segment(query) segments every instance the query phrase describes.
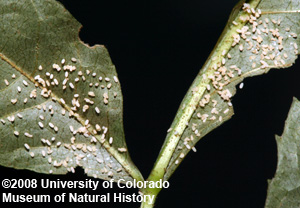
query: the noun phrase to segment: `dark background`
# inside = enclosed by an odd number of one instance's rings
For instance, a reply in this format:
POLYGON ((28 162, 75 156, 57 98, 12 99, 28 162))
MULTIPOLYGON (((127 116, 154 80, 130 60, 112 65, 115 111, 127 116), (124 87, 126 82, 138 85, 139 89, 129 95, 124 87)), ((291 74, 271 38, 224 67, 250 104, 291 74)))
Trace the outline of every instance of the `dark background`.
MULTIPOLYGON (((65 7, 83 26, 79 35, 82 40, 90 45, 101 44, 106 46, 115 65, 121 82, 124 99, 124 122, 127 144, 132 158, 146 179, 152 167, 164 140, 166 133, 187 90, 217 41, 237 0, 215 1, 185 0, 159 0, 119 1, 109 0, 103 1, 61 0, 65 7)), ((244 89, 238 90, 233 99, 235 114, 233 118, 206 136, 196 145, 198 152, 189 154, 170 180, 171 187, 161 192, 157 201, 157 208, 168 207, 235 208, 263 208, 266 196, 267 180, 272 178, 276 170, 277 152, 274 134, 281 135, 285 121, 293 96, 300 98, 299 70, 300 66, 298 61, 293 67, 286 69, 273 69, 266 75, 246 79, 244 89)), ((1 175, 1 180, 5 178, 45 178, 67 180, 83 180, 87 177, 80 168, 76 168, 76 173, 63 176, 44 175, 29 171, 0 167, 1 175)), ((139 204, 130 203, 114 204, 98 204, 72 204, 72 207, 139 207, 139 204)), ((52 190, 56 192, 74 192, 96 194, 108 192, 116 192, 137 193, 135 189, 128 190, 110 189, 93 192, 88 190, 52 190)), ((14 193, 30 193, 37 194, 36 190, 10 190, 14 193)), ((51 190, 41 190, 37 193, 50 194, 51 190)), ((9 207, 14 205, 6 204, 2 207, 9 207)), ((65 207, 71 207, 70 203, 65 205, 65 207)))

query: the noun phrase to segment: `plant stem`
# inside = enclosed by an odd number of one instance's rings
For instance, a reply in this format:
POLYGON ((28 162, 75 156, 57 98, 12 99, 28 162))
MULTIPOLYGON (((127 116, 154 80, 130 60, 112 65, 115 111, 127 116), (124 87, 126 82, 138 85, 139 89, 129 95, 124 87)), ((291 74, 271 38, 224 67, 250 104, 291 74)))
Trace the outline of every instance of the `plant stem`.
POLYGON ((148 199, 144 202, 142 202, 141 207, 142 208, 153 208, 154 207, 156 198, 158 193, 156 194, 157 195, 153 194, 154 197, 152 203, 150 202, 152 201, 147 200, 150 198, 145 198, 148 199))
MULTIPOLYGON (((230 17, 229 21, 215 47, 208 58, 202 69, 195 79, 187 93, 181 104, 174 120, 171 126, 172 130, 168 134, 154 166, 147 180, 148 181, 153 181, 166 180, 170 177, 165 177, 165 174, 174 151, 184 131, 187 126, 186 125, 189 121, 194 112, 195 108, 206 91, 206 87, 210 80, 203 77, 208 77, 214 73, 214 66, 221 62, 223 57, 222 53, 227 52, 231 49, 233 40, 232 36, 237 33, 236 29, 241 29, 246 23, 239 18, 242 16, 248 15, 240 9, 244 1, 240 1, 237 6, 233 11, 230 17), (232 25, 232 21, 238 22, 236 25, 232 25), (193 91, 196 87, 197 91, 193 91)), ((161 190, 161 188, 152 188, 148 187, 142 190, 145 196, 147 194, 154 195, 156 199, 158 194, 161 190)), ((256 8, 260 1, 261 0, 253 0, 248 2, 252 8, 256 8)), ((149 208, 154 206, 153 204, 149 204, 149 202, 145 202, 140 206, 143 208, 149 208)))
POLYGON ((150 208, 154 207, 154 204, 149 204, 146 202, 142 202, 141 207, 142 208, 150 208))

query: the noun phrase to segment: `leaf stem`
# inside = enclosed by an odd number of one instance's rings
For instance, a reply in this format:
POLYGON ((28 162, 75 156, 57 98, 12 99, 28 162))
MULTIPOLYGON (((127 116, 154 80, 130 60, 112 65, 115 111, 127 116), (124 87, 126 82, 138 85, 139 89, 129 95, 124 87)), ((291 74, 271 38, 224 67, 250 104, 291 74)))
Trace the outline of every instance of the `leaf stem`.
POLYGON ((153 191, 152 195, 151 193, 148 194, 154 196, 153 199, 153 201, 150 201, 148 197, 144 198, 146 199, 144 203, 143 201, 140 208, 153 208, 155 204, 156 198, 159 192, 155 193, 153 191))
MULTIPOLYGON (((163 145, 156 162, 147 180, 148 181, 158 181, 161 179, 166 180, 169 178, 164 178, 166 170, 169 164, 170 160, 181 137, 190 119, 193 114, 196 107, 206 90, 206 87, 211 80, 207 78, 214 73, 214 66, 221 62, 224 55, 222 55, 225 51, 226 53, 231 49, 233 41, 232 35, 237 33, 237 29, 240 29, 247 23, 239 18, 248 14, 241 10, 241 6, 243 5, 244 1, 242 0, 237 4, 236 9, 233 10, 229 19, 228 23, 218 41, 215 47, 208 58, 202 69, 195 79, 187 93, 184 98, 181 104, 174 120, 171 126, 172 130, 168 134, 163 145), (234 21, 238 24, 234 25, 233 26, 232 21, 234 21)), ((145 194, 153 194, 156 198, 158 194, 161 190, 160 188, 152 188, 148 187, 141 191, 145 194)), ((260 1, 261 0, 253 0, 248 2, 252 8, 256 8, 260 1)), ((153 207, 144 202, 141 207, 153 207)))

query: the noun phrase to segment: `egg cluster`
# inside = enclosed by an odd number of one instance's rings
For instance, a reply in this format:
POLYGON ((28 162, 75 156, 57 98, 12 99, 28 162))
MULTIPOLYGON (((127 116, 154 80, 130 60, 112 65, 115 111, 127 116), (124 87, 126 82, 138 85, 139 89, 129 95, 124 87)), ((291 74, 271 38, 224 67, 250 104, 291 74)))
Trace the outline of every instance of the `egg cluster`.
MULTIPOLYGON (((214 53, 211 59, 211 65, 208 73, 202 73, 202 80, 201 84, 206 83, 205 90, 198 104, 193 106, 194 112, 190 120, 186 123, 186 127, 176 148, 168 168, 177 168, 173 166, 178 165, 190 150, 196 151, 195 145, 197 141, 210 131, 212 126, 215 128, 233 115, 233 109, 231 100, 236 91, 235 87, 238 83, 241 90, 244 86, 244 82, 240 83, 246 76, 252 76, 267 72, 271 68, 282 68, 290 66, 299 53, 298 48, 299 42, 297 36, 297 31, 293 31, 292 24, 289 19, 282 15, 273 14, 268 12, 265 13, 259 9, 251 8, 249 4, 245 3, 242 8, 239 18, 229 24, 229 30, 233 31, 230 37, 231 44, 229 49, 214 53)), ((196 97, 201 85, 191 88, 191 94, 196 97)), ((182 111, 186 108, 185 104, 182 104, 182 111)), ((168 131, 168 133, 172 131, 171 127, 168 131)), ((176 129, 174 129, 175 133, 176 136, 176 129)))
POLYGON ((10 105, 15 106, 16 110, 1 119, 2 127, 11 132, 10 137, 12 135, 17 144, 22 144, 23 148, 28 154, 29 158, 36 159, 46 166, 48 164, 49 173, 63 173, 64 169, 70 172, 75 172, 75 167, 80 166, 84 167, 86 172, 95 177, 108 178, 114 177, 114 172, 119 178, 126 177, 127 173, 115 158, 108 153, 108 148, 115 148, 121 155, 128 151, 125 146, 113 146, 114 139, 109 132, 109 127, 100 123, 106 116, 106 111, 109 110, 109 103, 118 97, 117 89, 120 80, 115 76, 102 76, 88 69, 82 71, 82 66, 79 65, 77 59, 73 57, 69 60, 63 58, 59 63, 54 63, 49 66, 38 65, 33 78, 14 74, 9 78, 4 79, 5 90, 13 90, 16 94, 11 94, 6 97, 16 96, 10 99, 10 105), (93 121, 86 119, 92 114, 93 121))

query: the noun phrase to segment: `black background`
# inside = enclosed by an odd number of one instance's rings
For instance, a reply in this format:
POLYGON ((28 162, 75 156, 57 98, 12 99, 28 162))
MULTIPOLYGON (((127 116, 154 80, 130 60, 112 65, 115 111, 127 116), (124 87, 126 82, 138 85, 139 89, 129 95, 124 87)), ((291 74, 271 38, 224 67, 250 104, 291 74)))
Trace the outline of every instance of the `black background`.
MULTIPOLYGON (((179 105, 190 85, 216 43, 226 23, 230 13, 237 0, 215 1, 185 0, 159 0, 119 1, 109 0, 103 1, 61 0, 65 7, 83 26, 79 35, 82 40, 90 45, 101 44, 106 46, 115 65, 121 82, 124 99, 124 123, 126 139, 131 157, 146 179, 151 170, 179 105)), ((244 89, 238 90, 233 99, 235 114, 233 118, 206 136, 196 145, 198 152, 189 154, 174 174, 170 180, 171 187, 160 193, 157 202, 157 208, 168 207, 190 207, 213 208, 231 207, 256 208, 263 207, 265 202, 267 186, 267 179, 272 178, 276 170, 277 152, 274 134, 282 134, 284 124, 293 96, 300 98, 299 69, 299 61, 293 67, 285 69, 273 69, 266 75, 246 79, 244 89)), ((76 173, 63 176, 44 175, 29 171, 0 167, 1 175, 1 180, 5 178, 45 178, 67 180, 83 180, 87 177, 80 168, 76 168, 76 173)), ((117 192, 136 193, 135 189, 126 190, 114 189, 93 191, 87 190, 36 190, 32 189, 20 190, 1 190, 6 192, 10 191, 14 193, 49 194, 65 192, 74 192, 96 194, 117 192)), ((90 203, 92 204, 72 204, 72 207, 139 207, 139 203, 105 204, 90 203)), ((13 204, 2 204, 1 207, 13 207, 13 204)), ((65 204, 64 207, 71 207, 71 204, 65 204)))

